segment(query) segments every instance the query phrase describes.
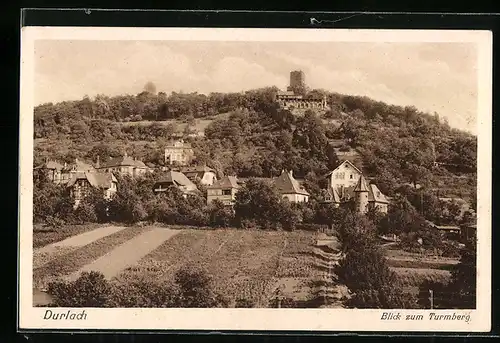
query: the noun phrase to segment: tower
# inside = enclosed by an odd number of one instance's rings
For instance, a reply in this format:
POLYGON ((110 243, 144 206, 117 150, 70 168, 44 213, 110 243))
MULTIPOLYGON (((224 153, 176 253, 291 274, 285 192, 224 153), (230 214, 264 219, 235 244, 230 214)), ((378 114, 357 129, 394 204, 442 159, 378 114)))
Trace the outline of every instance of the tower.
POLYGON ((369 192, 367 184, 365 179, 363 175, 361 175, 357 184, 354 190, 355 194, 355 207, 356 211, 363 214, 367 212, 368 208, 368 196, 369 192))
POLYGON ((306 88, 304 71, 298 70, 296 71, 291 71, 290 74, 290 84, 287 90, 292 91, 296 94, 302 94, 305 90, 306 88))

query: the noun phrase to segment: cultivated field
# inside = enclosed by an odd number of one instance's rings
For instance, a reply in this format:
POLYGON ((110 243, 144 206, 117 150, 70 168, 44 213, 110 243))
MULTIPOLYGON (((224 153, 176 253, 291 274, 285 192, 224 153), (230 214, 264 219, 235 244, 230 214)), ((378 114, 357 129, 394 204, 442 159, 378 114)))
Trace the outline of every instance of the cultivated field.
MULTIPOLYGON (((171 282, 176 272, 182 268, 192 266, 204 268, 212 279, 216 290, 229 299, 231 306, 240 306, 274 307, 277 295, 284 301, 280 305, 286 307, 292 300, 295 307, 341 307, 342 298, 347 294, 345 288, 335 283, 333 270, 339 256, 337 252, 338 242, 332 240, 328 243, 316 233, 298 230, 294 232, 229 229, 194 229, 186 227, 165 228, 156 226, 136 227, 120 227, 109 225, 91 225, 87 226, 70 226, 54 231, 34 230, 33 276, 35 298, 42 296, 38 291, 45 289, 52 280, 74 280, 84 271, 100 271, 112 282, 125 284, 143 279, 158 282, 171 282)), ((450 278, 449 268, 459 261, 450 259, 436 259, 423 255, 407 253, 399 250, 387 250, 388 263, 401 279, 407 291, 418 292, 418 286, 426 280, 445 282, 450 278)))
POLYGON ((214 281, 216 289, 235 303, 245 300, 255 306, 268 307, 272 292, 281 285, 285 296, 298 301, 306 301, 312 292, 313 283, 319 276, 318 269, 314 267, 311 251, 315 243, 315 234, 301 231, 293 232, 253 231, 226 229, 219 230, 185 230, 171 239, 142 259, 135 265, 125 270, 116 279, 119 283, 144 278, 165 281, 171 280, 176 271, 185 266, 195 265, 206 269, 214 281))
POLYGON ((70 238, 61 234, 62 240, 58 242, 40 237, 46 235, 40 231, 34 232, 34 238, 36 242, 44 241, 49 243, 34 250, 34 266, 33 275, 34 287, 37 291, 46 288, 50 281, 74 279, 83 271, 100 271, 113 282, 126 283, 143 278, 160 282, 171 281, 175 273, 181 268, 191 265, 204 268, 212 278, 216 290, 227 296, 234 306, 253 306, 268 307, 274 298, 275 289, 280 288, 282 297, 309 306, 318 296, 320 286, 326 293, 336 286, 331 282, 325 283, 324 278, 329 256, 315 254, 317 233, 301 231, 287 232, 227 229, 208 230, 182 229, 173 229, 157 227, 138 227, 88 226, 87 230, 66 228, 62 231, 79 233, 70 238))

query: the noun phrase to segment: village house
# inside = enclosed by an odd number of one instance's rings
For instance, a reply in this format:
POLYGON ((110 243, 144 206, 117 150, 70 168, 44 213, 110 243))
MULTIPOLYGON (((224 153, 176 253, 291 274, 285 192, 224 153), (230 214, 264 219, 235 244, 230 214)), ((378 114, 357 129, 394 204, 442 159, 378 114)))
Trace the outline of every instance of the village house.
POLYGON ((70 197, 73 199, 75 208, 79 205, 82 200, 88 195, 92 188, 102 190, 104 199, 109 199, 117 192, 117 180, 112 173, 88 172, 78 172, 73 174, 70 180, 67 184, 70 192, 70 197))
POLYGON ((124 155, 119 157, 113 158, 109 161, 105 162, 101 164, 98 156, 95 169, 102 172, 108 172, 119 173, 133 177, 141 176, 152 170, 141 161, 135 158, 129 157, 126 152, 124 155))
POLYGON ((280 176, 273 180, 275 186, 284 199, 285 197, 291 202, 297 203, 302 202, 308 202, 310 194, 305 190, 293 176, 293 172, 283 170, 280 176))
POLYGON ((64 167, 64 165, 56 161, 50 161, 46 159, 44 163, 41 165, 35 167, 34 170, 44 170, 47 177, 47 179, 57 184, 61 182, 62 176, 62 171, 64 167))
POLYGON ((327 174, 328 186, 324 193, 324 203, 332 203, 337 206, 348 204, 354 202, 355 208, 358 212, 365 213, 371 207, 377 207, 380 212, 387 213, 389 200, 386 197, 378 188, 375 184, 369 184, 366 180, 361 171, 351 162, 346 160, 331 172, 327 174))
POLYGON ((187 177, 187 178, 193 182, 198 179, 200 183, 204 185, 212 185, 217 179, 215 170, 206 166, 196 166, 192 167, 184 167, 179 170, 187 177))
POLYGON ((234 204, 235 198, 240 186, 236 177, 234 176, 226 176, 221 179, 216 181, 215 181, 213 185, 207 187, 207 204, 210 205, 215 199, 220 200, 223 204, 227 206, 231 206, 234 204))
POLYGON ((165 177, 155 183, 153 187, 153 191, 158 194, 167 191, 171 187, 175 187, 182 192, 184 197, 195 194, 200 194, 200 192, 194 183, 186 177, 183 173, 176 171, 168 171, 165 176, 165 177))
POLYGON ((165 165, 171 165, 175 164, 180 165, 186 165, 192 160, 194 156, 194 152, 191 146, 191 144, 187 143, 182 140, 177 140, 179 141, 174 141, 169 143, 165 148, 165 165))
POLYGON ((46 170, 48 178, 53 182, 57 184, 65 184, 69 182, 74 174, 82 172, 95 172, 95 169, 92 165, 78 159, 75 159, 73 163, 66 163, 62 164, 56 161, 52 161, 46 160, 46 162, 40 166, 34 167, 35 170, 39 169, 46 170))

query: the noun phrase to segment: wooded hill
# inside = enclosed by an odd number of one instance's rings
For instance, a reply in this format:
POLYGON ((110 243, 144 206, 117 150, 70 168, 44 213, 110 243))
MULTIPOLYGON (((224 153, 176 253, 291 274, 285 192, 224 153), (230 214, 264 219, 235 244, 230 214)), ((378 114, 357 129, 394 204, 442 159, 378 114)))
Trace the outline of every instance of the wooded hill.
POLYGON ((442 195, 458 195, 467 198, 476 196, 477 136, 452 128, 436 114, 424 113, 415 108, 390 105, 364 97, 345 95, 318 90, 310 92, 325 94, 332 109, 320 117, 310 110, 304 117, 296 117, 288 111, 280 109, 273 99, 277 88, 266 88, 239 93, 188 94, 176 93, 171 94, 143 92, 139 94, 110 97, 101 95, 76 101, 44 104, 36 107, 34 113, 35 165, 47 158, 70 161, 77 158, 95 161, 98 155, 102 161, 126 152, 153 166, 163 165, 163 148, 182 124, 185 132, 195 130, 200 120, 212 120, 204 130, 205 137, 189 137, 197 157, 195 163, 205 163, 221 173, 243 177, 269 177, 279 175, 282 169, 291 169, 297 177, 305 178, 305 185, 315 194, 321 186, 321 177, 338 164, 340 151, 355 151, 360 155, 364 171, 389 195, 403 184, 420 185, 430 190, 440 191, 442 195), (142 125, 130 125, 139 121, 142 125))

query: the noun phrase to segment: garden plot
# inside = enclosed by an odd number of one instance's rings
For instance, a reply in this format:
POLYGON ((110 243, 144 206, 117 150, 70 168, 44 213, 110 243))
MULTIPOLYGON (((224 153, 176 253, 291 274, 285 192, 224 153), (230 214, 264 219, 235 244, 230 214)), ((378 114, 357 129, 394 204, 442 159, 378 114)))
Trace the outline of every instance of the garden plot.
POLYGON ((132 265, 150 252, 158 247, 165 241, 177 234, 180 231, 163 228, 154 228, 148 231, 143 232, 118 246, 106 254, 88 264, 84 265, 82 268, 68 276, 67 279, 73 281, 77 279, 82 272, 96 271, 102 273, 106 279, 110 279, 115 276, 129 265, 132 265))
POLYGON ((44 265, 53 259, 64 255, 79 248, 87 245, 118 232, 126 228, 122 226, 104 226, 99 228, 79 234, 51 244, 46 245, 33 251, 33 268, 35 269, 44 265))
POLYGON ((142 259, 138 263, 122 272, 114 281, 119 282, 144 278, 156 280, 160 282, 172 279, 176 271, 183 267, 193 265, 205 269, 213 279, 216 290, 227 296, 235 307, 243 301, 249 306, 267 306, 276 280, 287 275, 301 276, 304 280, 312 278, 314 271, 306 260, 311 258, 310 253, 316 234, 302 231, 291 232, 261 231, 226 229, 217 230, 186 230, 167 241, 142 259), (287 262, 281 268, 280 257, 287 262))
POLYGON ((69 275, 77 271, 85 265, 95 260, 111 251, 117 246, 128 241, 134 237, 152 229, 150 228, 139 228, 133 227, 118 231, 95 241, 89 244, 74 249, 61 256, 57 256, 41 266, 33 269, 33 284, 35 288, 45 289, 48 283, 66 275, 69 275))

